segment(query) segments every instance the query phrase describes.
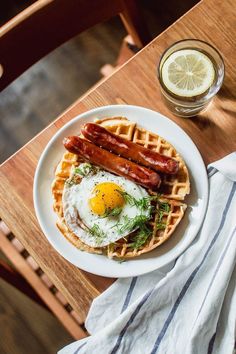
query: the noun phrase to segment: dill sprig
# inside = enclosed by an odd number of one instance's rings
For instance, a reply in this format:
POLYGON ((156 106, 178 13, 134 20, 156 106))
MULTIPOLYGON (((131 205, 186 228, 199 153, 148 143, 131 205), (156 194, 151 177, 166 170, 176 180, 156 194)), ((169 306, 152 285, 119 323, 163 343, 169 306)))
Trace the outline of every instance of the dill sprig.
POLYGON ((126 202, 132 206, 136 206, 138 208, 142 210, 146 210, 150 208, 151 208, 151 201, 156 201, 158 198, 158 196, 150 196, 144 197, 140 199, 137 199, 128 193, 124 191, 117 190, 122 196, 126 202))
POLYGON ((128 216, 124 216, 121 223, 116 224, 119 233, 121 234, 125 232, 131 232, 137 229, 138 229, 137 233, 136 234, 132 236, 132 243, 130 244, 130 248, 137 249, 143 245, 147 240, 152 233, 152 231, 150 227, 149 227, 147 223, 149 219, 149 217, 145 215, 138 215, 133 218, 129 218, 128 216))
POLYGON ((133 238, 133 242, 130 245, 131 248, 136 249, 140 248, 143 244, 145 244, 147 240, 151 235, 152 234, 152 230, 150 228, 147 224, 143 224, 140 228, 139 230, 133 238))
POLYGON ((132 206, 135 205, 136 201, 136 199, 131 195, 125 191, 123 191, 116 189, 117 192, 120 193, 123 198, 124 198, 125 202, 126 202, 132 206))
POLYGON ((127 231, 130 232, 138 228, 140 228, 149 220, 149 216, 143 215, 138 215, 133 218, 131 218, 126 215, 125 215, 122 220, 122 223, 119 223, 116 225, 118 229, 118 232, 121 234, 127 231))
POLYGON ((74 173, 77 174, 81 175, 83 177, 87 176, 89 173, 94 172, 97 170, 96 167, 88 163, 84 163, 82 164, 78 167, 75 168, 74 173))
POLYGON ((146 209, 150 208, 151 204, 150 206, 151 201, 154 201, 158 198, 155 196, 147 196, 135 201, 135 205, 142 210, 146 210, 146 209))
POLYGON ((67 179, 65 183, 66 183, 66 185, 70 187, 74 185, 79 183, 78 177, 75 175, 73 175, 73 176, 67 179))
POLYGON ((164 212, 169 213, 170 211, 170 205, 166 202, 160 202, 159 205, 159 209, 163 211, 164 212))
POLYGON ((77 167, 76 166, 73 173, 71 177, 66 180, 66 184, 70 187, 78 183, 81 179, 81 177, 85 177, 86 176, 90 173, 92 172, 95 173, 98 169, 97 167, 92 165, 88 163, 84 163, 77 167))
POLYGON ((166 223, 158 222, 157 222, 156 226, 156 230, 164 230, 166 227, 166 223))
POLYGON ((158 217, 157 215, 156 229, 159 230, 164 230, 166 228, 166 224, 163 220, 164 213, 167 213, 167 215, 170 211, 170 205, 166 202, 158 202, 159 206, 158 211, 157 209, 158 217))
POLYGON ((123 208, 121 207, 116 207, 112 209, 108 208, 104 211, 106 212, 100 217, 102 218, 111 217, 115 217, 119 215, 120 215, 120 212, 121 214, 123 208))
POLYGON ((105 236, 105 233, 100 229, 99 225, 95 224, 90 228, 88 228, 89 233, 94 237, 97 244, 100 245, 103 240, 105 236))

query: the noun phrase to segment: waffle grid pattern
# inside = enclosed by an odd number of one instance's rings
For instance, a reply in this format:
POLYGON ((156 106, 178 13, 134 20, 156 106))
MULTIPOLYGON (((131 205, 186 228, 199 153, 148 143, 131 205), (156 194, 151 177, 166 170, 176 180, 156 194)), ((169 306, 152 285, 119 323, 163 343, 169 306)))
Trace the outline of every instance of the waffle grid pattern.
POLYGON ((167 227, 163 230, 157 230, 156 225, 156 221, 158 213, 155 214, 154 219, 150 222, 153 232, 147 243, 138 249, 132 249, 130 241, 122 239, 115 243, 106 247, 100 248, 95 248, 87 246, 76 236, 70 231, 66 225, 63 217, 62 202, 62 195, 65 181, 69 177, 72 166, 78 166, 79 162, 76 156, 67 152, 63 155, 62 159, 57 167, 52 187, 52 192, 54 200, 54 211, 58 214, 59 218, 57 225, 62 234, 74 245, 81 250, 93 253, 101 254, 105 254, 110 258, 131 258, 147 252, 157 247, 169 238, 183 217, 186 205, 181 202, 189 191, 189 178, 186 166, 181 158, 172 145, 159 136, 139 127, 133 122, 128 121, 126 118, 120 117, 95 120, 96 123, 101 125, 113 133, 121 136, 136 143, 174 158, 179 161, 180 170, 176 176, 163 176, 162 187, 163 185, 162 198, 160 201, 164 201, 168 203, 170 207, 169 213, 163 213, 163 222, 166 222, 167 227))
POLYGON ((147 242, 141 249, 133 249, 132 243, 126 242, 118 242, 109 246, 107 252, 109 258, 115 258, 113 257, 122 258, 132 258, 138 256, 142 254, 150 251, 160 245, 167 240, 174 231, 177 226, 181 220, 184 214, 185 208, 186 210, 186 205, 180 202, 171 200, 163 199, 159 199, 160 202, 165 202, 169 204, 170 210, 168 213, 164 211, 162 222, 168 226, 164 229, 157 229, 158 213, 155 214, 154 220, 150 221, 150 225, 153 230, 152 236, 147 242))
POLYGON ((179 162, 179 172, 175 175, 163 175, 162 186, 162 193, 164 197, 171 199, 180 200, 184 200, 185 196, 189 193, 189 176, 187 168, 184 162, 180 156, 176 151, 173 146, 161 137, 142 128, 136 127, 134 133, 133 142, 155 151, 159 153, 173 158, 179 162))

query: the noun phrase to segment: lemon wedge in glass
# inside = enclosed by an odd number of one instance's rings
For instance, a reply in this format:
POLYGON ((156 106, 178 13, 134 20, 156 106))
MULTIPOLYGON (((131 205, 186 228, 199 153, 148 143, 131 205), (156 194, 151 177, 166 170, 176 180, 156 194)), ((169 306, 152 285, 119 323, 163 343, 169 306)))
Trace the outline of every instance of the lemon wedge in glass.
POLYGON ((213 83, 215 79, 215 71, 214 66, 212 62, 208 56, 201 52, 197 50, 191 49, 185 49, 174 52, 170 55, 166 60, 163 65, 161 71, 162 80, 167 89, 174 94, 178 96, 185 97, 192 97, 200 95, 207 91, 213 83))

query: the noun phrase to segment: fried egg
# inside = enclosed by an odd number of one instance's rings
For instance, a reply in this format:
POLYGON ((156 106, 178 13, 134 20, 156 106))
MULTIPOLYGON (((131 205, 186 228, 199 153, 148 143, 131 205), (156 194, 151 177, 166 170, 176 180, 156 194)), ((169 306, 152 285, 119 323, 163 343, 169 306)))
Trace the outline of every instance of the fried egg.
POLYGON ((84 163, 79 166, 79 168, 75 168, 71 177, 65 184, 62 199, 64 217, 68 228, 86 244, 93 247, 104 247, 120 239, 125 237, 136 229, 137 225, 133 221, 143 217, 147 221, 151 216, 151 205, 149 200, 145 205, 145 208, 136 201, 148 200, 149 195, 146 190, 128 179, 114 175, 89 164, 84 163))

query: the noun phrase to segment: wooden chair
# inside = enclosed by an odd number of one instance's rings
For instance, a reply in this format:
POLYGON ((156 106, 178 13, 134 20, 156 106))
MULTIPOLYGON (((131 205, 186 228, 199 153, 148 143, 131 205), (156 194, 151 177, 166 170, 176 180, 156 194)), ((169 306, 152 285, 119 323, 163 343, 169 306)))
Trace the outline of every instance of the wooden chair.
POLYGON ((36 302, 40 305, 46 308, 54 314, 72 336, 76 339, 85 337, 87 334, 80 317, 68 303, 64 297, 38 265, 35 261, 29 254, 24 247, 12 233, 0 218, 0 249, 10 261, 11 265, 4 260, 0 260, 0 278, 12 285, 26 295, 32 300, 36 302))
POLYGON ((4 88, 19 76, 32 65, 47 54, 62 44, 83 31, 101 22, 103 22, 117 15, 119 15, 137 47, 141 48, 150 41, 150 37, 140 13, 135 0, 114 0, 110 1, 104 0, 38 0, 7 23, 0 30, 0 91, 4 88))
MULTIPOLYGON (((32 65, 48 53, 76 35, 100 22, 105 21, 119 14, 135 46, 140 48, 148 42, 150 38, 137 6, 135 0, 114 0, 110 1, 104 0, 39 0, 4 25, 0 30, 0 89, 2 90, 32 65)), ((0 248, 17 270, 12 269, 9 265, 2 261, 0 263, 0 277, 16 287, 34 300, 52 311, 75 339, 81 338, 87 335, 80 318, 50 280, 3 222, 0 218, 0 248)), ((117 63, 121 63, 120 57, 117 63)))

